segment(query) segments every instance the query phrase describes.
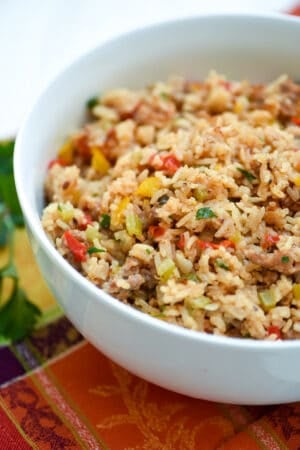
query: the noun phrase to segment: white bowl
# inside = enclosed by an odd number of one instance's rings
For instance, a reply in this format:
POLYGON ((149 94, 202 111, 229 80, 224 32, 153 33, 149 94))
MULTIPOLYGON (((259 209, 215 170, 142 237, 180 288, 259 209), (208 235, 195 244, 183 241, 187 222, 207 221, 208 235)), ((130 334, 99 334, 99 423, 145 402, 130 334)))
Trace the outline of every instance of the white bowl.
POLYGON ((40 222, 43 205, 43 185, 48 163, 67 134, 83 120, 86 99, 106 89, 119 86, 138 87, 175 73, 199 80, 212 68, 237 79, 246 78, 256 81, 266 81, 285 73, 300 81, 300 20, 283 16, 210 15, 170 22, 132 32, 98 47, 64 70, 41 95, 30 112, 18 136, 15 151, 15 173, 17 188, 33 249, 45 279, 69 318, 88 340, 110 358, 137 375, 166 388, 195 397, 224 402, 256 404, 287 402, 300 400, 300 341, 268 342, 214 336, 188 330, 165 323, 133 309, 101 291, 83 277, 60 256, 46 237, 40 222))

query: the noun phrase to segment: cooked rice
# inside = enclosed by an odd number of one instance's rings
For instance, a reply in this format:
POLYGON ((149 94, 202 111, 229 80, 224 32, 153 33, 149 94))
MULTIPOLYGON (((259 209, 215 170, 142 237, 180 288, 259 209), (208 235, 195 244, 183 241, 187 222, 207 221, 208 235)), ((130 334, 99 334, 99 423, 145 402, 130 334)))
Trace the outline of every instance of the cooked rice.
POLYGON ((70 137, 59 151, 58 159, 50 164, 45 186, 47 204, 42 219, 44 229, 60 253, 84 276, 97 286, 126 303, 162 320, 188 328, 213 334, 271 340, 300 337, 300 118, 300 87, 284 75, 269 85, 251 84, 247 81, 229 81, 212 71, 204 82, 195 82, 173 77, 167 83, 158 82, 143 90, 135 92, 123 89, 109 91, 96 101, 90 101, 89 120, 85 126, 70 137))

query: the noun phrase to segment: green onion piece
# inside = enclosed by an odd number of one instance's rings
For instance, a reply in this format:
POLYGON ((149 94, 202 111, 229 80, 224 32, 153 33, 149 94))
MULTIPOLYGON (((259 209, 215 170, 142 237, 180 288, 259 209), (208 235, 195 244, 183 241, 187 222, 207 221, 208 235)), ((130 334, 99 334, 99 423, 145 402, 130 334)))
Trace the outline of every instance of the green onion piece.
POLYGON ((159 276, 163 281, 167 281, 173 273, 176 266, 173 260, 169 258, 167 258, 161 262, 157 268, 157 273, 159 276))
POLYGON ((229 270, 229 266, 223 261, 220 259, 216 259, 216 265, 220 268, 224 269, 225 270, 229 270))
POLYGON ((61 212, 62 212, 62 206, 59 204, 58 203, 57 210, 61 212))
POLYGON ((126 228, 129 235, 131 236, 136 235, 134 236, 141 237, 142 235, 142 222, 138 215, 131 213, 132 214, 127 214, 126 219, 126 228))
POLYGON ((103 214, 101 215, 100 226, 105 229, 109 229, 111 221, 111 217, 107 214, 103 214))
POLYGON ((185 278, 192 281, 198 282, 199 280, 199 279, 195 273, 191 273, 187 274, 184 278, 185 278))
POLYGON ((189 299, 187 300, 188 306, 193 309, 202 309, 206 307, 207 305, 211 303, 211 300, 207 297, 203 295, 204 296, 197 297, 199 298, 189 299))
POLYGON ((265 311, 269 311, 270 310, 276 306, 276 298, 275 293, 273 288, 269 289, 259 292, 258 295, 262 306, 265 311))
POLYGON ((217 217, 215 213, 213 212, 211 208, 207 207, 202 207, 204 208, 199 208, 196 213, 196 219, 205 219, 217 217))
POLYGON ((91 247, 86 251, 90 254, 98 253, 102 253, 105 252, 105 249, 95 247, 91 247))
POLYGON ((160 206, 161 204, 161 206, 167 203, 169 199, 169 196, 165 194, 163 195, 160 197, 159 196, 158 202, 160 206))
POLYGON ((87 109, 91 110, 92 109, 97 105, 99 100, 98 99, 96 96, 95 97, 91 97, 91 98, 87 100, 86 105, 87 109))
POLYGON ((168 100, 170 99, 170 95, 169 94, 165 92, 161 92, 160 95, 160 97, 164 100, 168 100))
POLYGON ((250 182, 254 181, 256 178, 252 173, 240 167, 237 167, 237 170, 244 175, 245 178, 250 182))
POLYGON ((290 260, 288 256, 282 256, 281 261, 283 261, 281 262, 285 264, 289 263, 290 260))

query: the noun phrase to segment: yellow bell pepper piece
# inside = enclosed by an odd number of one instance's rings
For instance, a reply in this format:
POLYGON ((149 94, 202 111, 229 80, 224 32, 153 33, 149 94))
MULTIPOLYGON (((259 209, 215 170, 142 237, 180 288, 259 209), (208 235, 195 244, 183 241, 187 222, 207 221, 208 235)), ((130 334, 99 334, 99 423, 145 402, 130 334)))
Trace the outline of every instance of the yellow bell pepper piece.
POLYGON ((96 147, 91 149, 92 157, 91 164, 92 168, 102 175, 104 175, 107 173, 111 166, 109 162, 99 148, 96 147))
POLYGON ((296 177, 294 181, 294 184, 298 187, 300 187, 300 176, 298 177, 296 177))
POLYGON ((116 209, 111 212, 111 224, 114 228, 122 223, 123 223, 123 218, 124 212, 128 205, 130 201, 130 198, 128 197, 124 197, 120 202, 117 207, 116 209))
POLYGON ((72 141, 69 139, 67 139, 58 152, 58 157, 67 164, 71 164, 73 159, 73 153, 74 149, 72 141))
POLYGON ((161 183, 159 179, 155 177, 148 177, 141 182, 137 189, 136 194, 142 197, 147 197, 151 198, 156 191, 160 189, 161 185, 161 183))
POLYGON ((233 242, 235 243, 233 244, 237 244, 241 241, 242 237, 240 233, 241 232, 236 231, 234 234, 229 237, 229 239, 233 242))
POLYGON ((300 284, 294 284, 293 287, 293 293, 294 297, 296 300, 300 300, 300 284))

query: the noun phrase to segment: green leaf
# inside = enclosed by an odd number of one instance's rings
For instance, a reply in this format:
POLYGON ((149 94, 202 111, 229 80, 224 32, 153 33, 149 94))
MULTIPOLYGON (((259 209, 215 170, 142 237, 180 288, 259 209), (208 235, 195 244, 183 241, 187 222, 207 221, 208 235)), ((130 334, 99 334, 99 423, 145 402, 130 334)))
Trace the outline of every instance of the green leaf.
MULTIPOLYGON (((20 206, 17 195, 15 185, 13 174, 13 159, 14 141, 8 141, 6 142, 0 142, 0 202, 4 203, 6 207, 10 212, 12 220, 14 221, 15 225, 20 226, 24 224, 22 212, 20 206)), ((5 243, 6 237, 6 232, 2 222, 0 225, 0 241, 5 243)))
POLYGON ((104 249, 95 247, 91 247, 87 250, 88 254, 101 253, 107 251, 104 249))
POLYGON ((289 263, 290 259, 289 256, 282 256, 281 261, 283 261, 281 262, 285 264, 289 263))
POLYGON ((16 285, 10 298, 0 310, 0 334, 3 339, 11 339, 13 342, 21 339, 31 332, 38 318, 41 314, 39 308, 29 301, 25 292, 16 285))
POLYGON ((100 222, 100 226, 105 229, 109 229, 111 221, 111 217, 107 214, 102 214, 100 222))
POLYGON ((228 271, 229 270, 229 266, 223 261, 220 259, 216 259, 216 264, 218 267, 228 271))
POLYGON ((203 207, 203 208, 198 209, 196 213, 196 219, 205 219, 217 217, 215 213, 213 212, 211 208, 207 207, 203 207))
POLYGON ((237 167, 237 170, 244 175, 247 180, 251 182, 255 180, 256 178, 252 173, 240 167, 237 167))

